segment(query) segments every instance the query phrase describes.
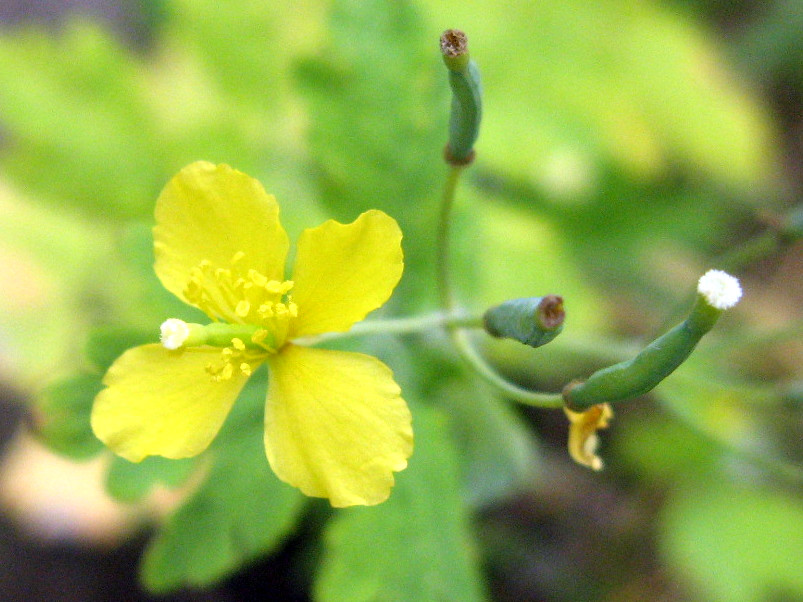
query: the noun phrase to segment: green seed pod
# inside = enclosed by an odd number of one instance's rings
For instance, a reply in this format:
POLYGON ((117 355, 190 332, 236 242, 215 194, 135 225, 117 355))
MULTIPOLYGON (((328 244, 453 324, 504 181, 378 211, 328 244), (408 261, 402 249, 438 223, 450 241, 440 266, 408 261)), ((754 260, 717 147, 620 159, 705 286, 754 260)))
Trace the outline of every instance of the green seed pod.
POLYGON ((651 343, 632 359, 598 371, 589 377, 585 382, 575 381, 565 387, 563 394, 567 407, 576 411, 583 410, 597 404, 617 401, 642 395, 650 391, 685 361, 704 334, 711 330, 722 311, 735 305, 742 293, 736 279, 720 271, 711 270, 699 280, 697 299, 687 319, 651 343))
POLYGON ((467 36, 459 30, 448 30, 441 36, 440 43, 444 61, 449 71, 449 80, 452 91, 452 99, 449 132, 449 140, 445 150, 445 156, 448 163, 459 166, 470 164, 474 157, 473 145, 478 137, 482 111, 482 92, 479 71, 475 62, 469 59, 467 36))
POLYGON ((531 347, 538 347, 550 342, 562 331, 565 314, 562 297, 554 295, 550 295, 543 297, 522 298, 510 300, 491 308, 484 313, 483 320, 485 330, 494 337, 514 339, 531 347))

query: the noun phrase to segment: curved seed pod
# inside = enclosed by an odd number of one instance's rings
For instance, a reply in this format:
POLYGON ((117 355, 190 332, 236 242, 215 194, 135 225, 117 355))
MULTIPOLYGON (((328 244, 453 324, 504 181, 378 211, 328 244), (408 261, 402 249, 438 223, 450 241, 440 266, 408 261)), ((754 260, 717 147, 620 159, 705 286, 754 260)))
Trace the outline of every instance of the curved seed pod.
POLYGON ((449 140, 445 150, 446 161, 453 165, 466 165, 472 163, 474 156, 473 146, 478 136, 482 111, 482 91, 479 71, 475 62, 469 59, 467 36, 461 31, 452 29, 447 31, 441 36, 440 43, 444 61, 449 71, 449 80, 452 91, 452 99, 449 130, 449 140))
POLYGON ((563 394, 567 407, 573 410, 582 410, 597 404, 617 401, 645 394, 651 390, 686 360, 703 335, 712 328, 722 311, 735 305, 741 295, 741 289, 736 279, 723 272, 712 270, 699 279, 697 299, 687 319, 651 343, 632 359, 601 370, 592 375, 584 382, 576 381, 571 383, 564 389, 563 394))
POLYGON ((494 337, 514 339, 531 347, 538 347, 550 342, 562 331, 565 314, 562 297, 555 295, 550 295, 543 297, 522 298, 510 300, 491 308, 484 313, 483 320, 485 330, 494 337))

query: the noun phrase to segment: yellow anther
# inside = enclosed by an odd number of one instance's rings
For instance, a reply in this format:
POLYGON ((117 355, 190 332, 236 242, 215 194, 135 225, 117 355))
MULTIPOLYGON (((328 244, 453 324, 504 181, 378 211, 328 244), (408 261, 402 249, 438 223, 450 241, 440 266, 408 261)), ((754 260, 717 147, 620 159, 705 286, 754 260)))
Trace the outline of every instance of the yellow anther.
POLYGON ((232 338, 232 345, 236 350, 241 352, 245 350, 245 346, 244 342, 240 339, 235 337, 236 338, 232 338))
POLYGON ((276 280, 268 281, 263 285, 267 292, 277 294, 282 294, 282 283, 276 280))
POLYGON ((232 363, 226 363, 223 367, 220 374, 218 376, 220 380, 228 380, 232 377, 234 369, 232 363))
POLYGON ((232 348, 228 347, 222 349, 221 353, 225 360, 233 355, 234 351, 232 348))
POLYGON ((269 333, 266 329, 259 329, 252 335, 251 340, 253 343, 258 344, 262 343, 267 337, 269 333))
POLYGON ((247 363, 246 364, 245 362, 240 364, 240 370, 243 375, 247 376, 251 376, 252 372, 251 366, 247 363))
POLYGON ((239 316, 245 318, 249 314, 251 305, 249 301, 245 300, 240 300, 236 306, 235 313, 239 316))
MULTIPOLYGON (((266 275, 244 264, 245 253, 238 251, 224 267, 203 259, 192 269, 184 292, 185 298, 208 315, 215 322, 245 323, 262 328, 250 339, 257 345, 268 351, 272 350, 274 346, 283 344, 289 331, 289 320, 298 316, 299 310, 289 294, 294 285, 293 281, 272 280, 266 275), (268 346, 262 343, 268 341, 268 346)), ((245 347, 233 346, 223 351, 223 362, 234 361, 235 372, 243 358, 242 353, 245 347)), ((217 367, 214 376, 224 378, 221 365, 217 367)))
POLYGON ((260 287, 264 287, 268 282, 268 278, 262 274, 251 268, 248 272, 248 278, 255 284, 260 287))

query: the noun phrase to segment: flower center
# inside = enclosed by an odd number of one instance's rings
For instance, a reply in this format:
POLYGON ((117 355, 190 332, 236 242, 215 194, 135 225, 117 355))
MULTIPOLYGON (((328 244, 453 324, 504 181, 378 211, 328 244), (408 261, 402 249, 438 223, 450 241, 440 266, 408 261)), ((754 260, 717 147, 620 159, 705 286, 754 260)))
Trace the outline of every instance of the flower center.
POLYGON ((231 339, 231 346, 223 348, 221 352, 221 361, 216 364, 211 362, 205 366, 206 371, 211 377, 213 381, 219 382, 231 379, 236 369, 245 376, 251 376, 253 369, 252 362, 258 359, 259 354, 255 354, 247 349, 244 342, 238 338, 231 339))
POLYGON ((202 261, 192 270, 190 279, 184 291, 184 295, 188 301, 203 311, 214 320, 242 324, 258 325, 266 330, 272 343, 269 350, 278 350, 286 340, 291 320, 298 315, 298 308, 289 294, 294 282, 272 280, 254 269, 245 269, 240 266, 245 255, 241 250, 233 256, 228 267, 217 267, 207 260, 202 261))

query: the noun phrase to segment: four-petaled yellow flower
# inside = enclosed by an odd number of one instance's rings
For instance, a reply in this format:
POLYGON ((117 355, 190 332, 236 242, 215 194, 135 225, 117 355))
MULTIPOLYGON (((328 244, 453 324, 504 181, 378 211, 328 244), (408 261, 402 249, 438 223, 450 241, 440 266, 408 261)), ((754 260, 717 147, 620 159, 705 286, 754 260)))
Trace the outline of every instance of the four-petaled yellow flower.
POLYGON ((389 368, 371 355, 306 347, 293 341, 320 333, 345 331, 388 299, 403 273, 402 234, 394 220, 379 210, 365 212, 349 225, 330 221, 301 234, 291 279, 285 281, 285 262, 289 247, 288 238, 279 221, 279 206, 257 181, 224 165, 197 162, 186 167, 168 183, 156 203, 154 236, 157 274, 166 289, 207 314, 214 323, 204 326, 171 319, 162 324, 162 344, 141 345, 126 352, 111 366, 103 381, 106 387, 95 399, 91 420, 94 433, 117 454, 137 463, 151 454, 175 459, 193 456, 205 450, 217 433, 249 376, 264 361, 270 369, 265 416, 265 449, 270 465, 280 478, 310 496, 325 497, 336 507, 377 504, 386 499, 394 482, 393 472, 403 470, 412 451, 411 415, 389 368))

